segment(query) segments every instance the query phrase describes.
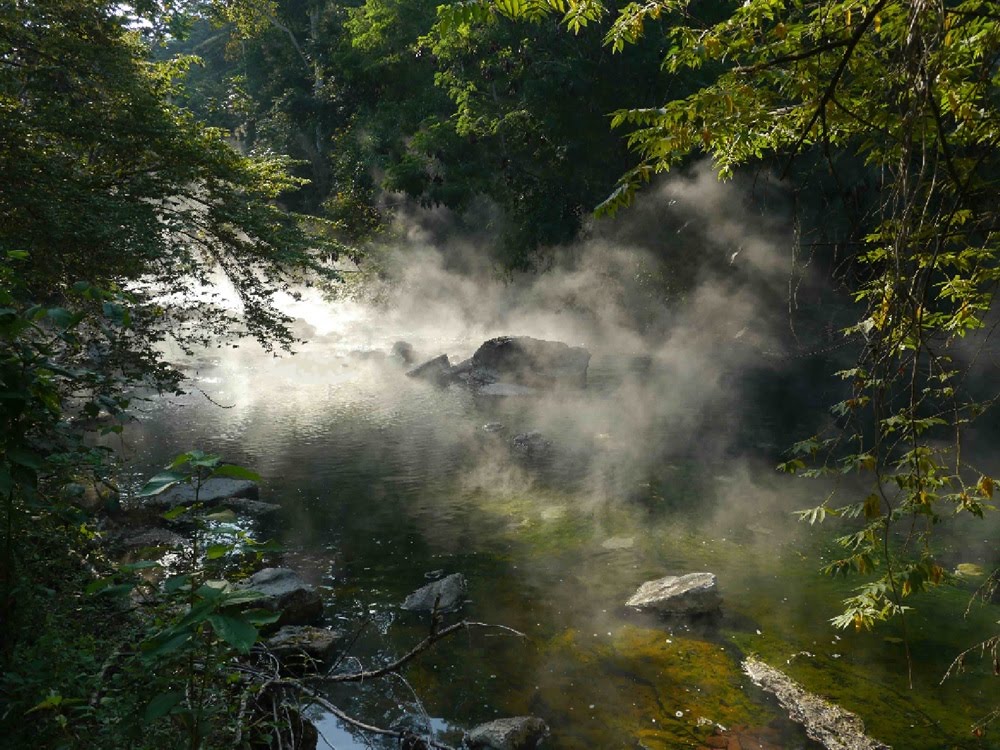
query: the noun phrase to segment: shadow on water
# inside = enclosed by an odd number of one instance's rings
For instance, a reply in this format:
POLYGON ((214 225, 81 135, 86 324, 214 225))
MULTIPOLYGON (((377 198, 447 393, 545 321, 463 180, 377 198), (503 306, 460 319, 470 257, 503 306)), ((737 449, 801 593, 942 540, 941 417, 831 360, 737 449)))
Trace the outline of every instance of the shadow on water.
MULTIPOLYGON (((482 399, 458 388, 440 389, 409 379, 391 358, 316 347, 287 360, 247 355, 237 362, 205 361, 191 370, 195 384, 230 409, 215 407, 199 393, 151 403, 123 437, 135 482, 183 450, 199 446, 256 469, 265 479, 261 497, 284 507, 276 532, 296 567, 325 588, 328 621, 357 635, 351 658, 368 665, 400 654, 426 634, 428 621, 398 608, 404 597, 436 573, 463 572, 471 584, 464 616, 521 630, 527 638, 477 632, 441 644, 398 679, 343 690, 333 696, 345 710, 375 724, 411 726, 457 743, 463 729, 499 716, 535 713, 553 728, 546 748, 700 748, 719 727, 767 738, 773 747, 808 748, 807 740, 739 670, 740 656, 753 653, 863 717, 872 735, 899 748, 989 748, 968 731, 997 694, 984 664, 937 686, 953 655, 982 636, 998 615, 981 607, 962 619, 969 586, 919 601, 910 621, 917 668, 914 691, 905 689, 905 664, 897 630, 890 627, 873 634, 834 631, 828 622, 854 583, 819 578, 817 560, 829 552, 822 537, 794 520, 793 509, 814 505, 823 487, 774 474, 774 445, 788 443, 789 427, 732 417, 733 399, 706 403, 668 385, 660 363, 610 355, 594 357, 588 389, 536 398, 482 399), (622 602, 646 579, 700 570, 716 572, 724 601, 722 617, 696 621, 664 621, 625 613, 622 602), (554 443, 550 455, 529 462, 509 449, 512 435, 537 429, 554 443), (493 433, 482 428, 493 421, 504 426, 493 433)), ((368 742, 329 717, 317 717, 321 728, 337 749, 368 747, 368 742)), ((974 529, 987 542, 959 561, 986 564, 996 526, 974 529)), ((767 413, 766 404, 752 403, 750 412, 767 413)))

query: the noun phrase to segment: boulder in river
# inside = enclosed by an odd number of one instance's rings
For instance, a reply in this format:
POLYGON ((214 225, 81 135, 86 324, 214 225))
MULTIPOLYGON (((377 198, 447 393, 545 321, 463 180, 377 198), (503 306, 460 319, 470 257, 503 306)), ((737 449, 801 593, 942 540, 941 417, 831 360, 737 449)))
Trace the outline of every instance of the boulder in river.
POLYGON ((680 576, 668 576, 643 583, 632 597, 627 601, 625 605, 644 611, 652 611, 668 615, 693 615, 710 613, 718 610, 721 602, 716 585, 716 576, 708 572, 699 572, 680 576))
POLYGON ((402 605, 403 609, 416 612, 449 611, 457 609, 463 603, 467 590, 467 583, 465 577, 459 573, 454 573, 424 586, 407 596, 402 605))
MULTIPOLYGON (((197 494, 197 501, 208 508, 221 505, 224 500, 231 498, 244 498, 256 500, 259 496, 259 488, 256 481, 217 477, 204 480, 197 494)), ((196 500, 196 492, 194 484, 178 484, 156 495, 144 498, 143 502, 146 507, 166 511, 182 505, 192 505, 196 500)))
POLYGON ((257 607, 281 613, 278 625, 302 625, 314 623, 322 614, 323 607, 321 598, 312 585, 304 581, 295 571, 285 568, 265 568, 242 582, 237 586, 262 594, 261 598, 253 603, 257 607))
POLYGON ((450 363, 447 355, 443 354, 428 361, 427 361, 406 373, 408 377, 420 379, 440 384, 447 382, 447 378, 446 374, 450 369, 450 363))
POLYGON ((409 365, 413 363, 416 357, 416 356, 413 346, 408 342, 400 340, 395 342, 392 347, 392 354, 397 357, 405 364, 409 365))
POLYGON ((281 506, 276 504, 245 498, 234 497, 232 498, 227 498, 219 502, 219 506, 231 510, 238 515, 259 519, 272 516, 281 510, 281 506))
POLYGON ((332 663, 343 637, 342 632, 311 626, 298 626, 288 625, 281 628, 272 636, 265 641, 267 648, 287 667, 300 670, 317 669, 332 663))
POLYGON ((784 673, 751 656, 742 663, 743 670, 757 686, 774 695, 793 721, 802 724, 809 738, 823 745, 828 750, 892 750, 889 746, 866 735, 863 720, 855 714, 831 703, 824 698, 808 692, 784 673))
POLYGON ((533 387, 545 387, 560 386, 585 387, 588 364, 591 356, 589 351, 581 347, 573 347, 561 342, 549 341, 523 336, 501 336, 484 342, 472 356, 473 379, 481 385, 499 381, 533 387))
POLYGON ((479 725, 468 732, 464 740, 468 746, 476 750, 535 750, 550 730, 542 719, 532 716, 520 716, 498 719, 479 725))

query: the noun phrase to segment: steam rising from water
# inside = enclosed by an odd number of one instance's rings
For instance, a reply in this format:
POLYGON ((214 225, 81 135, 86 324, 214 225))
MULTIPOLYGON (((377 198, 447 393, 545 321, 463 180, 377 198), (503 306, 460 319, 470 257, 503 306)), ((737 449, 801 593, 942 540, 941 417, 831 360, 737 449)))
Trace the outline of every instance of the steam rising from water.
POLYGON ((401 453, 430 474, 453 475, 457 452, 474 447, 475 461, 462 463, 459 483, 468 491, 518 496, 546 479, 482 437, 481 423, 495 419, 506 424, 506 435, 537 429, 556 442, 555 458, 546 477, 573 488, 576 500, 597 508, 635 500, 664 503, 673 464, 693 459, 721 478, 714 486, 698 488, 702 519, 714 507, 725 526, 751 523, 771 508, 785 515, 800 502, 772 488, 776 453, 796 437, 771 412, 795 401, 796 393, 758 387, 788 369, 786 343, 790 341, 789 283, 818 290, 820 286, 792 264, 793 234, 780 192, 767 184, 719 183, 706 164, 686 174, 668 179, 613 222, 596 223, 577 246, 553 250, 547 272, 504 278, 490 267, 479 239, 449 234, 450 216, 443 210, 401 212, 395 243, 380 249, 386 274, 357 293, 329 301, 314 287, 278 299, 307 341, 294 356, 271 360, 246 344, 209 361, 199 386, 215 400, 233 407, 217 416, 217 435, 247 448, 263 476, 281 476, 286 458, 266 448, 277 425, 291 426, 303 442, 287 448, 302 462, 339 460, 310 454, 343 419, 366 424, 347 448, 384 462, 401 453), (404 377, 405 367, 389 353, 394 342, 405 339, 426 359, 447 352, 455 363, 471 355, 483 340, 502 334, 525 335, 585 346, 593 353, 589 388, 484 404, 456 386, 446 393, 404 377))
MULTIPOLYGON (((824 620, 833 614, 840 594, 819 588, 809 560, 808 583, 791 577, 780 549, 801 528, 788 511, 815 504, 816 485, 779 477, 772 471, 777 452, 818 425, 800 425, 803 415, 837 399, 823 391, 835 367, 827 360, 815 369, 826 381, 811 378, 790 328, 794 321, 805 343, 828 323, 822 283, 793 263, 793 234, 778 191, 767 185, 720 184, 704 166, 666 181, 613 223, 597 223, 577 246, 553 251, 547 273, 503 278, 490 267, 480 239, 450 235, 447 211, 410 211, 400 219, 397 242, 382 249, 386 278, 332 301, 312 287, 279 301, 308 340, 295 355, 275 359, 244 343, 187 363, 195 385, 230 410, 209 406, 197 391, 180 400, 184 411, 131 438, 159 457, 200 446, 251 466, 265 478, 264 495, 282 503, 285 540, 292 548, 333 549, 348 589, 363 589, 363 613, 374 598, 387 633, 402 595, 423 582, 424 572, 464 559, 478 617, 533 631, 562 628, 609 636, 619 624, 613 609, 645 578, 701 568, 717 571, 727 608, 751 612, 813 649, 816 638, 830 641, 824 620), (593 353, 588 388, 507 399, 484 399, 456 386, 445 390, 405 377, 405 366, 389 352, 394 342, 405 339, 426 359, 446 352, 455 362, 469 356, 487 337, 520 334, 585 346, 593 353), (514 460, 506 443, 512 434, 537 429, 554 441, 553 461, 541 467, 514 460), (474 569, 473 554, 484 549, 517 570, 474 569), (506 425, 500 436, 481 430, 491 420, 506 425), (802 305, 789 304, 791 285, 802 305)), ((518 651, 526 663, 517 683, 545 686, 554 664, 518 651)))

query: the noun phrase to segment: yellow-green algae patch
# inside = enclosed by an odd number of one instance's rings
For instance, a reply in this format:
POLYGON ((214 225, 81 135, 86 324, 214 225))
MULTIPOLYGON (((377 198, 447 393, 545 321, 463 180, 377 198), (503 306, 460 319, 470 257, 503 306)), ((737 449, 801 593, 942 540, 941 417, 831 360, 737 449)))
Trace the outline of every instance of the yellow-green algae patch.
POLYGON ((565 631, 541 647, 540 668, 530 699, 523 701, 562 731, 550 739, 554 748, 641 747, 656 750, 699 746, 716 725, 764 724, 775 716, 749 699, 743 689, 747 682, 733 656, 716 644, 676 636, 665 631, 625 625, 609 634, 594 634, 573 630, 565 631))

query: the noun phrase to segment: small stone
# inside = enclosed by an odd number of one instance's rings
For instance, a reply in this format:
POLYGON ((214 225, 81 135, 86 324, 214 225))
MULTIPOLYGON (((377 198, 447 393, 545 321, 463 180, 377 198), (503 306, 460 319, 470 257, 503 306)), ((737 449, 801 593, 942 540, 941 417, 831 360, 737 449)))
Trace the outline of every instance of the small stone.
POLYGON ((532 750, 537 747, 548 733, 548 727, 541 718, 530 716, 521 716, 499 719, 477 726, 466 735, 466 744, 475 750, 532 750))
POLYGON ((435 610, 443 612, 450 611, 458 608, 464 600, 467 590, 467 583, 465 577, 459 573, 455 573, 423 586, 409 595, 402 604, 403 609, 416 612, 430 612, 435 610))

